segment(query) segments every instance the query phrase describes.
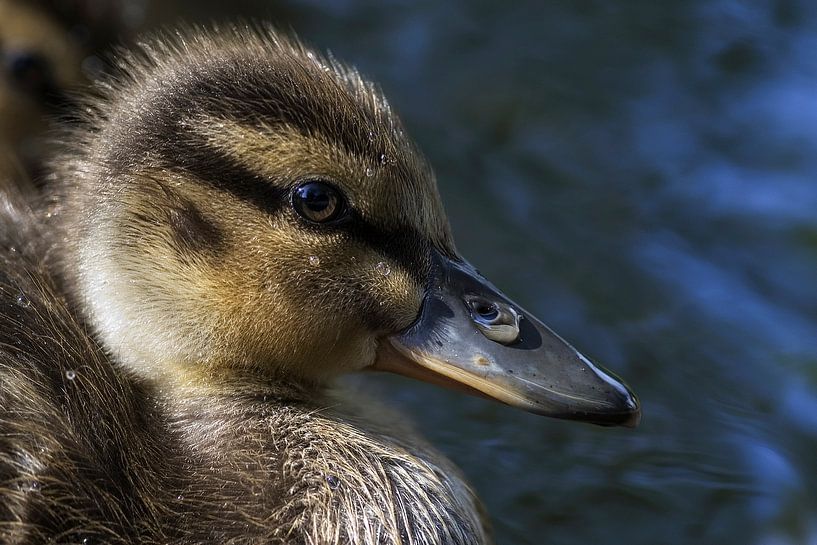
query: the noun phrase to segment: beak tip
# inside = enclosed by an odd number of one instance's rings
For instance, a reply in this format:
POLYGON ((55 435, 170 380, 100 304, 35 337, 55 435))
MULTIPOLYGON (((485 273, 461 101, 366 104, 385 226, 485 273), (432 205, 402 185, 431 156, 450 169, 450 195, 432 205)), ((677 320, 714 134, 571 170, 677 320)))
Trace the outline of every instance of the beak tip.
POLYGON ((605 423, 608 425, 614 425, 629 428, 636 428, 640 424, 642 413, 640 403, 638 399, 633 393, 628 390, 628 394, 624 402, 625 410, 616 413, 605 423))
POLYGON ((589 423, 605 427, 623 427, 632 429, 640 426, 641 416, 640 408, 632 411, 620 412, 604 414, 592 416, 585 415, 579 416, 569 416, 565 418, 575 420, 583 420, 589 423))
POLYGON ((610 427, 617 426, 629 428, 635 428, 639 426, 642 416, 641 404, 636 395, 621 383, 621 388, 616 395, 612 399, 608 398, 609 405, 606 410, 595 411, 579 412, 566 417, 575 420, 582 420, 589 423, 606 427, 610 427))
POLYGON ((642 414, 640 408, 637 408, 633 411, 622 421, 621 426, 633 429, 634 428, 638 427, 641 421, 642 414))

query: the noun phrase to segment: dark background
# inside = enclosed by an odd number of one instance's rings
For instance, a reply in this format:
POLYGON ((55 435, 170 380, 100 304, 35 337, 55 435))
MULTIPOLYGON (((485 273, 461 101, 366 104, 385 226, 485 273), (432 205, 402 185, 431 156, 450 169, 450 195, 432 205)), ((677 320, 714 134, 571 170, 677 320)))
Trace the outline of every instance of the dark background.
POLYGON ((817 4, 806 1, 540 1, 451 3, 435 1, 182 1, 128 2, 128 17, 142 29, 184 21, 268 20, 351 63, 380 84, 435 167, 460 250, 498 285, 588 355, 625 377, 643 400, 644 421, 638 430, 607 429, 551 420, 397 378, 367 378, 367 385, 411 417, 429 438, 465 470, 491 511, 500 544, 578 543, 787 545, 817 543, 817 217, 817 4))

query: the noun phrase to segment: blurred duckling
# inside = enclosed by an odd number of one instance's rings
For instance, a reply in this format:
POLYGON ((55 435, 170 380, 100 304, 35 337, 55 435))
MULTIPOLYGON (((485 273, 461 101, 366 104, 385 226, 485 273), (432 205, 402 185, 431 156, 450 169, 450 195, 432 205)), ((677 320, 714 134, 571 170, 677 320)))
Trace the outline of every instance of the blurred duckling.
POLYGON ((65 90, 78 85, 82 79, 80 67, 82 56, 73 36, 44 10, 30 2, 14 0, 0 0, 0 178, 16 177, 24 179, 34 177, 42 170, 48 152, 44 135, 49 124, 49 118, 54 117, 58 108, 64 101, 65 90))
POLYGON ((21 197, 6 191, 3 211, 0 348, 0 542, 126 543, 489 544, 488 524, 475 493, 455 467, 419 437, 402 418, 363 398, 345 396, 330 387, 335 376, 361 370, 388 370, 474 393, 541 414, 609 425, 635 425, 639 415, 638 401, 622 383, 597 367, 489 283, 457 253, 432 173, 380 92, 354 71, 268 29, 235 28, 187 31, 153 40, 120 61, 120 74, 88 103, 88 118, 59 163, 51 204, 34 213, 21 197))

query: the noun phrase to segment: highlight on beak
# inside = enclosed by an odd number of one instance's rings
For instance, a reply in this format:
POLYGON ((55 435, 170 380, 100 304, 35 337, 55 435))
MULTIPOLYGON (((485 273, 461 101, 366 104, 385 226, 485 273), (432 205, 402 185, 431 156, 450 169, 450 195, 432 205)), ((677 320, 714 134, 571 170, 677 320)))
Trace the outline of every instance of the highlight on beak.
POLYGON ((432 278, 418 320, 405 331, 387 338, 379 350, 374 369, 393 372, 490 398, 537 414, 610 426, 617 425, 635 427, 640 421, 640 407, 636 396, 619 379, 591 362, 532 315, 513 303, 466 262, 453 261, 434 251, 432 278))

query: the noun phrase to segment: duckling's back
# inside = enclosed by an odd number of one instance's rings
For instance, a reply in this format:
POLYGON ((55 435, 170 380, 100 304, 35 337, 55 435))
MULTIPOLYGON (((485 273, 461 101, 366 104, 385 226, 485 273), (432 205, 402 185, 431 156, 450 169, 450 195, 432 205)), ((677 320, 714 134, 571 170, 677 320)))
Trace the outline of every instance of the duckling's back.
POLYGON ((160 498, 169 483, 173 457, 161 427, 153 417, 154 410, 136 385, 111 366, 106 356, 73 315, 43 264, 46 250, 37 220, 22 195, 10 184, 0 185, 0 542, 123 543, 137 542, 160 520, 169 517, 160 498))

